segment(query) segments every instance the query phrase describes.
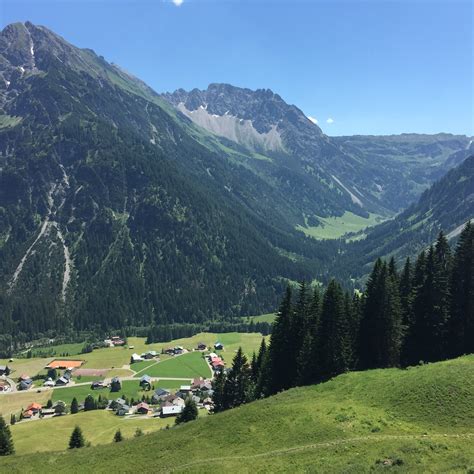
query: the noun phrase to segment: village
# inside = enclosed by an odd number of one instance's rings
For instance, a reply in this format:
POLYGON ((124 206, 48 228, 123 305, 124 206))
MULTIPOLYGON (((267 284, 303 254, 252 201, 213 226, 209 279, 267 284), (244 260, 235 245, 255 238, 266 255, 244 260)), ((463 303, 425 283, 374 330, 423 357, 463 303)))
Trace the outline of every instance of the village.
MULTIPOLYGON (((17 413, 10 414, 12 424, 66 416, 80 412, 101 409, 107 410, 120 417, 175 417, 181 413, 187 400, 192 400, 199 409, 209 412, 213 409, 213 395, 212 380, 215 373, 226 370, 223 358, 216 353, 224 351, 224 345, 218 341, 212 345, 212 353, 206 343, 198 342, 195 347, 187 349, 183 346, 163 347, 160 352, 153 350, 148 350, 139 354, 133 351, 127 366, 131 375, 104 377, 106 370, 87 367, 86 359, 55 358, 47 364, 41 374, 33 376, 24 373, 13 376, 9 365, 0 365, 0 393, 13 397, 17 394, 29 392, 32 400, 38 394, 42 400, 45 391, 54 394, 45 404, 35 400, 31 402, 17 413), (172 359, 186 356, 188 354, 197 355, 208 366, 209 377, 200 376, 191 378, 177 377, 173 379, 156 376, 152 368, 172 359), (168 382, 180 384, 172 390, 168 382), (150 375, 146 372, 150 367, 150 375)), ((132 351, 136 348, 133 344, 127 346, 125 340, 119 336, 113 336, 103 342, 106 346, 112 349, 122 348, 132 351)), ((9 360, 14 364, 14 359, 9 360)))

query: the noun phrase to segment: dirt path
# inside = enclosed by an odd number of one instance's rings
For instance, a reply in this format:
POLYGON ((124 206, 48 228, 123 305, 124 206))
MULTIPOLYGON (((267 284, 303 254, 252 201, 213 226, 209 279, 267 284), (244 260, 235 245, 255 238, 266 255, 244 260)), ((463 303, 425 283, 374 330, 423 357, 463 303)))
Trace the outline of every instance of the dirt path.
POLYGON ((460 439, 469 439, 474 438, 474 433, 466 433, 462 434, 442 434, 420 435, 388 435, 370 436, 347 438, 324 442, 275 450, 271 450, 251 455, 251 454, 232 456, 226 456, 202 459, 175 466, 166 472, 171 472, 189 468, 201 464, 206 464, 214 462, 254 459, 258 458, 288 454, 308 450, 338 446, 360 442, 369 441, 374 442, 392 440, 408 440, 449 438, 460 439))

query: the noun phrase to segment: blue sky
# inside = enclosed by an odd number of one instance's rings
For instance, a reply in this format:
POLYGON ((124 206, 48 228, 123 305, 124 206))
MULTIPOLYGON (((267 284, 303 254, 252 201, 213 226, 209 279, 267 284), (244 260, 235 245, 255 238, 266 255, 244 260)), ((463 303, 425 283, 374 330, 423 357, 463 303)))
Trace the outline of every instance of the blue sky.
POLYGON ((158 91, 171 91, 177 88, 205 88, 210 82, 224 82, 251 88, 269 88, 317 119, 322 129, 330 135, 359 134, 387 134, 407 132, 429 133, 446 132, 474 135, 473 84, 473 2, 469 0, 334 1, 200 0, 101 0, 0 0, 0 23, 2 27, 11 22, 28 20, 48 27, 75 45, 90 48, 138 76, 158 91))

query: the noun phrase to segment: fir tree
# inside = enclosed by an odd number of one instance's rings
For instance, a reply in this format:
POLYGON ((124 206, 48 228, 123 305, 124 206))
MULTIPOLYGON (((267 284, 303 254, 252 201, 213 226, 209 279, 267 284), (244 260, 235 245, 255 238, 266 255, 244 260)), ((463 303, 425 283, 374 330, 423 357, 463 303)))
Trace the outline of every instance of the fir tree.
POLYGON ((119 442, 123 441, 123 437, 120 429, 118 429, 115 433, 113 440, 115 442, 119 442))
POLYGON ((222 371, 217 374, 214 378, 212 383, 213 391, 214 391, 213 398, 213 412, 217 413, 225 410, 225 392, 226 376, 224 371, 222 371))
POLYGON ((198 410, 196 404, 191 397, 188 397, 185 402, 185 405, 182 412, 177 416, 175 421, 177 425, 178 424, 185 423, 194 420, 198 417, 198 410))
POLYGON ((225 409, 233 408, 241 405, 249 401, 252 392, 250 369, 245 355, 244 355, 241 347, 240 346, 233 360, 233 364, 227 376, 224 388, 224 405, 225 409))
POLYGON ((474 279, 473 275, 474 271, 474 227, 472 223, 468 222, 461 233, 455 252, 453 260, 450 288, 450 308, 451 318, 449 322, 449 355, 453 357, 474 352, 474 279))
POLYGON ((78 426, 76 426, 73 431, 70 438, 69 445, 69 449, 81 448, 84 447, 85 443, 81 428, 78 426))
POLYGON ((70 409, 71 414, 75 414, 78 413, 79 409, 78 406, 78 402, 75 396, 72 400, 71 404, 70 409))
POLYGON ((5 456, 9 455, 14 454, 15 450, 11 433, 10 428, 6 423, 3 417, 0 414, 0 456, 5 456))

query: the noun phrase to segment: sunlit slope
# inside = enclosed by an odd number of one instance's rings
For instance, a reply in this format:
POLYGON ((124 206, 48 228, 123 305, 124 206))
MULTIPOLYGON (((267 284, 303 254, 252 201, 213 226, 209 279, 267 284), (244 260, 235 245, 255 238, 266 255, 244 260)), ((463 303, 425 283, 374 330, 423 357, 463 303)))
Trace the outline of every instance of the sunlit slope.
POLYGON ((76 452, 65 452, 12 457, 3 461, 4 468, 12 472, 93 472, 115 471, 120 472, 208 472, 212 470, 245 472, 317 470, 323 472, 362 472, 381 469, 388 465, 396 466, 398 470, 414 472, 465 472, 474 465, 474 409, 474 356, 466 356, 455 360, 422 366, 406 370, 390 369, 345 374, 323 385, 294 389, 276 396, 175 428, 113 445, 85 448, 76 452))

